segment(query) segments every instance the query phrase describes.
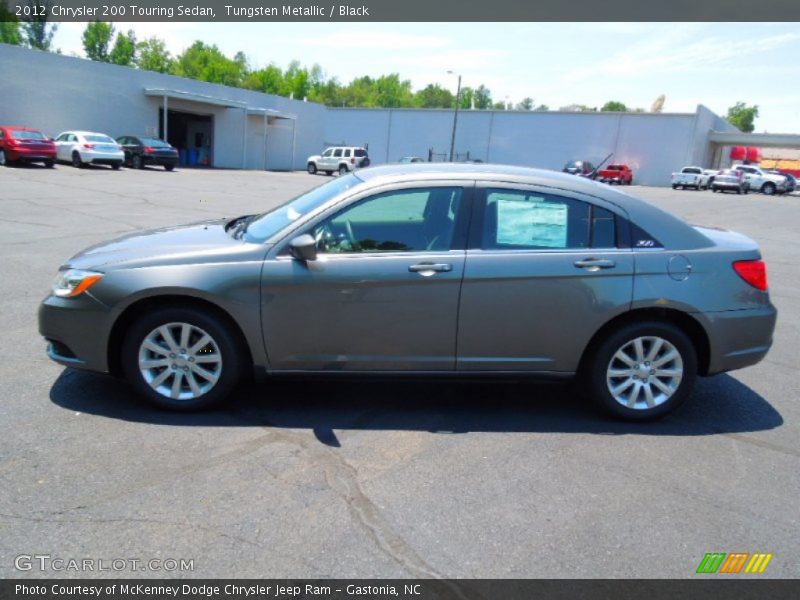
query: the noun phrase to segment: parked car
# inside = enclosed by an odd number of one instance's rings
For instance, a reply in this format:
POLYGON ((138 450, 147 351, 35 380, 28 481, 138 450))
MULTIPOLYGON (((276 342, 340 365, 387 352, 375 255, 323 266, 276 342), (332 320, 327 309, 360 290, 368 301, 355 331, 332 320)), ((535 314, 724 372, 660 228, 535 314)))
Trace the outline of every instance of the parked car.
POLYGON ((177 149, 161 139, 127 135, 118 137, 115 141, 122 147, 124 154, 124 165, 136 169, 141 169, 148 165, 155 165, 162 166, 168 171, 172 171, 179 162, 179 155, 177 149))
POLYGON ((363 168, 369 166, 370 162, 366 148, 356 147, 332 147, 327 149, 320 155, 310 156, 307 160, 307 169, 308 173, 313 175, 320 171, 330 176, 336 170, 341 176, 358 168, 363 168))
POLYGON ((57 153, 57 160, 71 162, 74 167, 83 167, 89 164, 106 164, 117 170, 122 166, 124 159, 124 152, 114 139, 102 133, 79 131, 68 131, 60 134, 56 137, 55 142, 57 153))
POLYGON ((383 166, 342 176, 265 213, 137 232, 85 250, 65 262, 39 312, 39 330, 48 343, 48 356, 63 365, 125 376, 136 391, 162 408, 194 410, 223 400, 247 373, 403 374, 500 375, 578 378, 585 390, 605 409, 622 418, 647 419, 664 415, 687 399, 697 375, 710 375, 755 364, 767 355, 777 315, 767 292, 766 269, 757 244, 743 235, 718 229, 695 227, 652 205, 615 189, 550 171, 494 165, 428 164, 383 166))
POLYGON ((18 162, 40 162, 50 169, 54 166, 56 155, 56 149, 53 142, 38 130, 17 126, 0 126, 0 166, 6 166, 18 162))
POLYGON ((588 161, 574 160, 567 163, 562 170, 565 173, 582 176, 594 179, 597 175, 597 170, 593 163, 588 161))
POLYGON ((415 163, 419 163, 426 162, 425 160, 419 157, 415 156, 408 156, 400 158, 398 162, 402 164, 415 163))
POLYGON ((796 177, 790 173, 784 172, 777 170, 769 170, 768 173, 776 175, 783 175, 786 179, 786 193, 790 193, 798 190, 798 183, 796 177))
POLYGON ((782 194, 787 192, 788 186, 786 175, 770 173, 754 165, 748 165, 740 164, 733 166, 734 169, 742 172, 751 190, 758 191, 766 195, 782 194))
POLYGON ((701 167, 691 166, 683 167, 680 172, 673 173, 671 177, 671 185, 673 189, 682 188, 682 189, 693 188, 696 190, 704 189, 708 189, 709 176, 701 167))
POLYGON ((629 166, 625 164, 612 164, 607 167, 598 171, 598 179, 602 182, 622 184, 630 185, 632 183, 633 173, 629 166))
POLYGON ((727 169, 718 172, 715 176, 714 180, 711 184, 711 188, 713 192, 717 192, 734 191, 738 194, 747 194, 749 191, 749 183, 745 180, 742 171, 731 169, 727 169))

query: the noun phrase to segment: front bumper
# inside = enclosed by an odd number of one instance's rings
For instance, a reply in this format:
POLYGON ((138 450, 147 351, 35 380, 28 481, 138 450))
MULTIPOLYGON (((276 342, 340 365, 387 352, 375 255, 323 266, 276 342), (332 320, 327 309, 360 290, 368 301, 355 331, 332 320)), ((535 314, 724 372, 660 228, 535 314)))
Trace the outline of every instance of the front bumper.
POLYGON ((79 368, 99 372, 108 372, 108 338, 110 331, 110 309, 87 293, 74 298, 61 298, 51 295, 44 299, 39 308, 38 317, 39 331, 48 343, 47 355, 54 361, 65 366, 79 368))
POLYGON ((702 317, 710 342, 710 351, 708 371, 709 375, 738 369, 758 363, 766 356, 772 344, 777 315, 777 309, 771 304, 762 308, 702 313, 702 317))

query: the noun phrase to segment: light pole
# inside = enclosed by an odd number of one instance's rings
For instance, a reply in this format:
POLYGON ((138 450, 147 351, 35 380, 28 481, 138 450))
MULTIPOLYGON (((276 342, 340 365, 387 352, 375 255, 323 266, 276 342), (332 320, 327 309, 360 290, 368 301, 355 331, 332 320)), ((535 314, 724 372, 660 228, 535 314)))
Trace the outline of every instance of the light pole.
MULTIPOLYGON (((459 73, 458 77, 457 92, 455 99, 454 115, 450 147, 449 162, 453 162, 454 156, 454 150, 455 140, 460 99, 461 76, 459 73)), ((448 74, 454 75, 454 71, 447 71, 448 74)))

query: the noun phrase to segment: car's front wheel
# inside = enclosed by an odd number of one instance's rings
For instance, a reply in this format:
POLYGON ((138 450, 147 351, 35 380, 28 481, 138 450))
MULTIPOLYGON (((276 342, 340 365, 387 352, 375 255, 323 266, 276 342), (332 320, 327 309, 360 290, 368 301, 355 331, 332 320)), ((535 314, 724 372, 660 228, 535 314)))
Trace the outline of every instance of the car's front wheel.
POLYGON ((7 166, 9 165, 9 161, 8 161, 4 150, 0 149, 0 166, 7 166))
POLYGON ((122 365, 126 376, 137 392, 153 403, 163 408, 186 411, 207 407, 224 399, 236 386, 243 371, 242 351, 230 329, 222 320, 200 309, 170 307, 152 311, 133 323, 125 336, 122 349, 122 365))
POLYGON ((80 155, 77 151, 73 151, 72 155, 71 156, 72 162, 72 166, 77 168, 81 168, 85 166, 81 159, 80 155))
POLYGON ((132 168, 135 169, 141 169, 143 168, 143 164, 141 156, 137 155, 133 155, 131 160, 132 168))
POLYGON ((310 161, 307 165, 307 172, 312 175, 315 175, 317 172, 317 168, 315 163, 311 162, 310 161))
POLYGON ((614 416, 629 420, 648 420, 664 416, 684 402, 693 387, 697 372, 697 355, 691 340, 680 328, 665 322, 650 321, 630 324, 608 335, 595 350, 589 360, 584 375, 589 394, 603 408, 614 416))
POLYGON ((771 196, 771 195, 775 195, 775 194, 777 190, 776 185, 770 182, 767 182, 762 186, 761 191, 763 194, 771 196))

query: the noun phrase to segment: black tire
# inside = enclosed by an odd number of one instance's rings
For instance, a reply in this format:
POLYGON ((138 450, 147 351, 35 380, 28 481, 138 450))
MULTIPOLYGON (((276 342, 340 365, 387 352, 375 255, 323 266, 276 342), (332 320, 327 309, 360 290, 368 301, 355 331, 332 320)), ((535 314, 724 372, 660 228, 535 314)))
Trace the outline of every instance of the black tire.
POLYGON ((745 187, 743 190, 743 192, 746 196, 749 192, 749 187, 745 187))
POLYGON ((7 159, 7 158, 6 154, 4 150, 0 149, 0 166, 4 166, 9 167, 11 166, 11 161, 7 159))
POLYGON ((226 322, 210 312, 195 308, 165 307, 147 313, 132 324, 124 337, 121 354, 123 371, 127 379, 138 394, 157 406, 170 410, 183 411, 191 411, 211 406, 224 400, 233 390, 239 382, 244 372, 244 352, 241 343, 226 322), (169 398, 154 390, 147 382, 139 369, 139 350, 142 343, 149 334, 159 327, 171 323, 185 323, 201 329, 211 337, 218 348, 222 358, 219 377, 215 384, 205 393, 197 397, 183 400, 169 398))
POLYGON ((679 187, 675 184, 671 184, 673 185, 671 186, 673 190, 675 190, 679 187))
POLYGON ((49 169, 50 169, 54 168, 55 164, 55 161, 53 160, 47 160, 45 161, 44 162, 44 166, 49 169))
POLYGON ((742 193, 742 192, 741 188, 737 188, 737 195, 741 195, 742 193))
POLYGON ((77 151, 73 151, 72 156, 72 166, 78 168, 84 168, 84 164, 81 160, 79 153, 77 151))
POLYGON ((131 164, 133 169, 143 169, 144 165, 141 156, 137 155, 133 155, 131 159, 131 164))
POLYGON ((694 384, 697 374, 697 353, 689 337, 678 327, 669 323, 657 321, 643 321, 629 324, 609 334, 593 351, 586 363, 582 376, 585 391, 603 410, 618 418, 634 421, 644 421, 659 418, 674 410, 686 400, 694 384), (651 408, 636 409, 624 406, 613 397, 606 379, 607 371, 616 352, 638 337, 657 336, 672 344, 679 354, 683 364, 682 379, 671 396, 661 403, 651 408))
POLYGON ((165 163, 164 168, 166 171, 173 171, 174 169, 174 165, 170 164, 166 164, 165 163))
POLYGON ((340 176, 345 175, 349 173, 349 171, 346 165, 340 165, 338 171, 338 172, 340 176))
POLYGON ((308 174, 315 175, 317 172, 317 168, 315 163, 311 162, 310 161, 307 165, 307 170, 308 174))
POLYGON ((122 165, 122 161, 118 161, 111 164, 113 170, 118 170, 120 169, 122 165))
POLYGON ((770 182, 767 182, 762 186, 761 191, 764 194, 770 196, 775 195, 776 191, 776 185, 770 182))

